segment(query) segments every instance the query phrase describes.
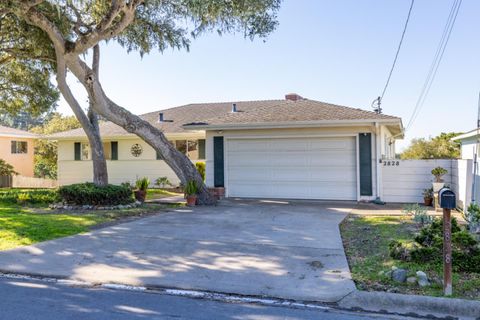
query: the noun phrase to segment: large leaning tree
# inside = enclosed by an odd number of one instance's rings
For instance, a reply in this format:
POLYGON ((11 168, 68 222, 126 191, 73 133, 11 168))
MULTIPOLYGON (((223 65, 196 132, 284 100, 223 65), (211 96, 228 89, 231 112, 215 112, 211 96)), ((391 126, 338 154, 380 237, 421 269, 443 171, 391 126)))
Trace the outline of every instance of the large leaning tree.
MULTIPOLYGON (((62 87, 66 85, 66 70, 57 68, 57 50, 46 32, 40 28, 31 25, 26 17, 14 13, 12 8, 20 9, 24 5, 23 1, 0 1, 0 110, 5 116, 14 117, 21 113, 37 116, 50 111, 54 107, 59 96, 58 90, 51 82, 52 76, 57 75, 58 86, 65 98, 69 96, 69 90, 62 87)), ((89 108, 87 113, 74 100, 67 100, 86 133, 93 151, 91 156, 94 163, 94 182, 98 185, 104 185, 108 183, 108 178, 106 162, 103 151, 103 145, 99 133, 97 116, 93 108, 89 108)), ((42 6, 45 16, 52 16, 52 23, 66 34, 68 25, 64 25, 58 11, 50 3, 42 6)))
MULTIPOLYGON (((81 108, 66 81, 67 72, 71 72, 86 90, 93 110, 110 121, 122 127, 127 131, 140 137, 161 154, 167 163, 183 183, 194 179, 200 187, 199 194, 199 202, 205 204, 214 202, 195 167, 184 154, 177 151, 168 141, 162 131, 112 101, 103 89, 98 75, 100 63, 100 43, 107 41, 116 41, 129 51, 137 51, 142 55, 156 49, 162 51, 169 47, 180 49, 189 47, 191 40, 205 32, 216 32, 220 33, 235 32, 240 33, 249 38, 265 37, 274 30, 277 25, 276 15, 282 0, 85 0, 5 0, 0 3, 0 12, 8 13, 43 31, 48 38, 55 52, 56 72, 58 87, 65 99, 75 111, 81 108), (89 52, 93 57, 93 63, 89 64, 83 58, 89 52)), ((128 84, 127 76, 124 81, 128 84)))

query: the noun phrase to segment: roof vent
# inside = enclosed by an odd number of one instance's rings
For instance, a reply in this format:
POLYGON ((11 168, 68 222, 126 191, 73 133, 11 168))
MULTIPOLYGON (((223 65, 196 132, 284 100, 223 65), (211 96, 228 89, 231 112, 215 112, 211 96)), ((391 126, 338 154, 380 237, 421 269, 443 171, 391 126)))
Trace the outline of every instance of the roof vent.
POLYGON ((237 107, 236 103, 233 103, 232 106, 232 110, 231 111, 232 113, 236 113, 237 111, 237 107))
POLYGON ((301 100, 305 99, 301 96, 295 93, 288 93, 290 94, 286 94, 285 97, 286 100, 295 101, 301 100))

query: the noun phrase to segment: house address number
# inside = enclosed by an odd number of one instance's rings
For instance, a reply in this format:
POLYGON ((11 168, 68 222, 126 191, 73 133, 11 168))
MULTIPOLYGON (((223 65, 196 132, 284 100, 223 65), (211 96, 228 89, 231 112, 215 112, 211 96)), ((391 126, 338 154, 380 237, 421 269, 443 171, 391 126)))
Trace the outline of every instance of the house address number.
POLYGON ((383 166, 400 166, 400 161, 383 161, 383 166))

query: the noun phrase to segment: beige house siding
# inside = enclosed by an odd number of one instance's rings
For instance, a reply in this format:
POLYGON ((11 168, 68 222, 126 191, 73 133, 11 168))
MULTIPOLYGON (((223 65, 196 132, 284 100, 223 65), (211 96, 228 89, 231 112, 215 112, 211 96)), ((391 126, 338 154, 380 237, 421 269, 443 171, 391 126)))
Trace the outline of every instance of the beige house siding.
MULTIPOLYGON (((269 129, 245 130, 206 131, 206 185, 212 188, 214 184, 213 167, 213 137, 218 136, 222 136, 226 139, 236 137, 316 137, 341 136, 350 135, 355 136, 361 133, 372 133, 372 180, 373 197, 359 197, 359 200, 365 199, 366 200, 377 198, 377 172, 375 146, 376 142, 375 126, 358 126, 311 128, 283 129, 269 129)), ((385 146, 385 135, 380 135, 380 142, 381 146, 385 146)), ((384 134, 387 130, 384 126, 380 126, 380 131, 384 134)), ((392 135, 387 134, 388 137, 392 135)))
MULTIPOLYGON (((162 160, 157 160, 155 150, 142 140, 133 138, 124 139, 117 139, 105 140, 104 145, 109 146, 111 141, 118 141, 118 160, 107 160, 107 164, 109 177, 109 182, 113 184, 119 184, 127 181, 133 183, 139 178, 148 177, 153 185, 156 179, 160 177, 167 177, 173 185, 177 185, 180 183, 179 179, 166 163, 162 160), (143 150, 142 154, 138 157, 134 157, 131 153, 131 147, 135 144, 139 144, 143 150)), ((89 182, 93 181, 93 174, 92 161, 86 160, 76 161, 74 158, 74 142, 86 142, 86 140, 76 139, 78 140, 62 140, 58 141, 58 175, 59 185, 65 185, 74 183, 89 182)), ((190 139, 202 139, 204 136, 197 136, 190 139)), ((185 139, 185 137, 178 137, 175 139, 185 139)))
POLYGON ((0 136, 0 158, 4 160, 13 166, 16 172, 23 176, 28 177, 34 177, 34 139, 30 138, 0 136), (11 149, 11 141, 23 141, 27 142, 27 153, 21 154, 12 154, 11 149))

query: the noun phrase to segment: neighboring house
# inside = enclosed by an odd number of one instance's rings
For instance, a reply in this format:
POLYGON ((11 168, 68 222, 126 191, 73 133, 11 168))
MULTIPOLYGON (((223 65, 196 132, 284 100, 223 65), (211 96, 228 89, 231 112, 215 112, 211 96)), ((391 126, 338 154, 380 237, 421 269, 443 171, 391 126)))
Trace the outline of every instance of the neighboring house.
POLYGON ((22 176, 29 177, 33 177, 34 173, 34 142, 37 137, 37 135, 24 131, 4 126, 0 126, 0 158, 13 166, 15 171, 19 173, 22 176))
POLYGON ((473 161, 475 153, 479 154, 480 152, 476 151, 477 145, 477 139, 479 143, 480 141, 480 131, 479 129, 475 129, 460 135, 452 139, 454 141, 458 141, 461 145, 461 159, 472 159, 473 161))
MULTIPOLYGON (((206 185, 212 187, 225 187, 226 197, 235 197, 358 200, 371 200, 381 194, 381 159, 392 159, 395 155, 395 140, 403 137, 403 126, 400 118, 354 108, 341 106, 305 99, 295 94, 290 94, 281 100, 251 101, 231 103, 214 103, 192 104, 146 114, 141 117, 164 132, 167 138, 182 152, 188 155, 192 161, 206 161, 206 185)), ((175 175, 156 152, 143 141, 112 123, 106 122, 100 128, 108 161, 110 183, 119 183, 146 176, 152 180, 161 176, 167 176, 174 184, 179 182, 175 175)), ((87 140, 82 128, 52 135, 50 139, 58 140, 58 175, 60 185, 92 180, 92 164, 87 140)))

